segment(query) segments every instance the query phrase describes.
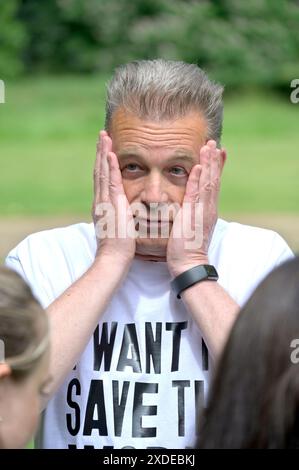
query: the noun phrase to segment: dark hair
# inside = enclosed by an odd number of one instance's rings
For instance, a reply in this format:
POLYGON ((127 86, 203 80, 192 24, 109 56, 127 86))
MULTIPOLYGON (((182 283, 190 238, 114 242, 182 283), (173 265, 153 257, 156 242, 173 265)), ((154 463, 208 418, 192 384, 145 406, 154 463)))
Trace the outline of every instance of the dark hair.
POLYGON ((12 378, 16 380, 26 378, 33 370, 43 355, 48 345, 48 323, 46 314, 38 302, 33 295, 31 289, 23 280, 19 274, 5 267, 0 266, 0 337, 4 358, 0 358, 12 368, 12 378))
POLYGON ((271 272, 255 291, 242 310, 232 330, 218 366, 210 391, 207 408, 203 413, 199 422, 199 440, 196 447, 203 448, 299 448, 299 365, 296 357, 291 356, 295 346, 299 347, 299 257, 286 262, 271 272))

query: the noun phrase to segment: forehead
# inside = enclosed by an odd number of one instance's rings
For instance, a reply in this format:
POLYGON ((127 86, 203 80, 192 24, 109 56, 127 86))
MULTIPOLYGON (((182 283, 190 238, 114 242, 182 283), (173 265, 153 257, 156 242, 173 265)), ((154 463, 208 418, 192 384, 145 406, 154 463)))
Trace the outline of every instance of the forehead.
POLYGON ((140 150, 168 149, 175 150, 176 152, 188 150, 188 151, 195 152, 205 143, 207 134, 207 126, 204 118, 197 112, 191 112, 182 117, 169 121, 154 121, 146 119, 142 119, 120 108, 114 114, 111 121, 110 132, 113 144, 113 149, 116 153, 123 152, 132 148, 140 148, 140 150))

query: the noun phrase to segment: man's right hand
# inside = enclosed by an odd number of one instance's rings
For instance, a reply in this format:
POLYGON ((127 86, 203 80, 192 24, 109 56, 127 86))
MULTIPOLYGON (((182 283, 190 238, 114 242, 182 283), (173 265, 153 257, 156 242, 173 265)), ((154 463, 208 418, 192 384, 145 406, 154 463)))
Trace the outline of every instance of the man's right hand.
MULTIPOLYGON (((81 355, 92 335, 103 314, 109 305, 113 296, 119 287, 127 272, 135 254, 135 237, 102 238, 99 232, 98 247, 94 262, 85 273, 66 289, 47 309, 51 327, 51 344, 50 373, 53 378, 49 391, 49 398, 54 394, 70 371, 79 360, 81 355)), ((99 218, 99 206, 101 202, 111 203, 111 217, 115 217, 116 227, 119 217, 126 218, 127 223, 133 223, 130 207, 125 195, 122 183, 122 179, 116 155, 112 151, 112 141, 104 130, 100 134, 100 141, 97 146, 97 155, 94 173, 94 192, 93 217, 97 233, 99 218), (122 196, 125 206, 121 215, 117 206, 118 196, 122 196)))
POLYGON ((117 157, 112 151, 112 140, 104 130, 99 133, 99 140, 97 144, 97 151, 94 172, 94 198, 92 212, 97 240, 98 247, 96 254, 96 259, 104 259, 114 261, 118 263, 123 264, 127 267, 131 262, 135 254, 136 245, 134 236, 132 236, 134 229, 134 219, 127 199, 123 188, 122 179, 117 157), (121 233, 118 232, 121 226, 121 233))

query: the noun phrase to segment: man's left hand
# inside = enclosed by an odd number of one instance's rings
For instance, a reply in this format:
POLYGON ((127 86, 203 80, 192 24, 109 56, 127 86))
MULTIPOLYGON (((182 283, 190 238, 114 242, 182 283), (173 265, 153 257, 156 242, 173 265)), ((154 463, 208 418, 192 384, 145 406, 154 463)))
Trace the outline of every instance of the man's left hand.
POLYGON ((199 164, 194 165, 189 175, 186 187, 183 203, 175 218, 167 247, 167 261, 170 274, 174 277, 191 268, 200 264, 209 264, 208 257, 208 249, 217 220, 218 214, 218 198, 220 187, 221 172, 226 155, 225 150, 216 149, 216 141, 210 140, 200 150, 199 164), (190 234, 195 234, 199 241, 190 243, 190 234), (187 227, 189 233, 185 234, 187 227), (180 234, 179 238, 176 234, 180 234))

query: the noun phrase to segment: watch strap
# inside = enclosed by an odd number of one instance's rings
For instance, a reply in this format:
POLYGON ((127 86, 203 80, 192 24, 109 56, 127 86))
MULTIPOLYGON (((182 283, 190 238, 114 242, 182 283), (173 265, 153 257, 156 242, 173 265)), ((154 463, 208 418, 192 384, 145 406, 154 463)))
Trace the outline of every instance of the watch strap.
POLYGON ((199 282, 206 280, 212 280, 217 281, 219 277, 217 272, 214 266, 210 265, 198 265, 182 273, 175 278, 171 282, 171 287, 179 300, 181 298, 180 293, 187 288, 199 282))

